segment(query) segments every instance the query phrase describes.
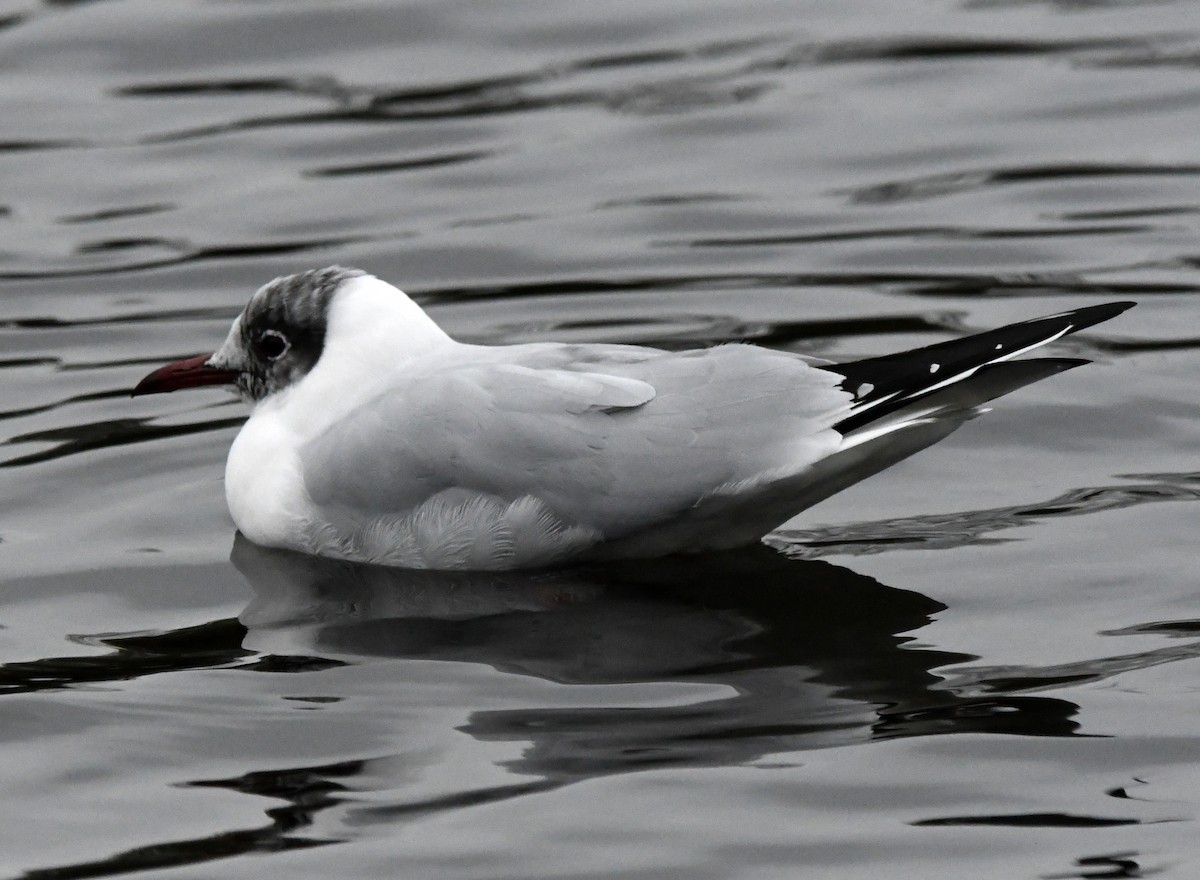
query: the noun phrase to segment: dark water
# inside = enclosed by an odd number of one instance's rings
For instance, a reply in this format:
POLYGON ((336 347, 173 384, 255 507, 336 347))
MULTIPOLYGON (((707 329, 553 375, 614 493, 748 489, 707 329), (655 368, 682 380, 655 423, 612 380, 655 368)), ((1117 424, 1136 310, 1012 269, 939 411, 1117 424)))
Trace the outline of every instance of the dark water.
POLYGON ((1089 878, 1200 875, 1200 586, 1195 547, 1200 518, 1196 378, 1200 365, 1200 8, 1190 1, 708 2, 11 1, 0 3, 0 855, 3 877, 100 877, 141 870, 154 877, 687 878, 1089 878), (1135 298, 1137 310, 1052 348, 1097 363, 1019 392, 933 450, 804 514, 762 548, 715 559, 500 577, 389 572, 317 563, 235 542, 221 487, 223 459, 245 411, 216 392, 132 400, 126 392, 152 365, 214 348, 253 289, 276 275, 336 262, 363 267, 413 292, 454 335, 474 341, 597 340, 683 346, 741 339, 837 359, 875 354, 1080 304, 1135 298))

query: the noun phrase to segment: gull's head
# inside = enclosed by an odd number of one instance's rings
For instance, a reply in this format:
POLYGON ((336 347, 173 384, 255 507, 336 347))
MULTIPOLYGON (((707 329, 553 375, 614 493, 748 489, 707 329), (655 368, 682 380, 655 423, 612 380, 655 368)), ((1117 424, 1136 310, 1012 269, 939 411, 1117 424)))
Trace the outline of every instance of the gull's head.
MULTIPOLYGON (((185 359, 165 366, 145 377, 133 390, 134 396, 209 385, 231 385, 244 400, 256 403, 297 384, 332 350, 360 356, 398 325, 403 333, 405 318, 415 341, 444 335, 405 294, 385 282, 356 269, 334 266, 280 277, 260 288, 235 320, 223 345, 214 354, 185 359)), ((404 346, 404 339, 393 336, 381 340, 394 349, 404 346)))

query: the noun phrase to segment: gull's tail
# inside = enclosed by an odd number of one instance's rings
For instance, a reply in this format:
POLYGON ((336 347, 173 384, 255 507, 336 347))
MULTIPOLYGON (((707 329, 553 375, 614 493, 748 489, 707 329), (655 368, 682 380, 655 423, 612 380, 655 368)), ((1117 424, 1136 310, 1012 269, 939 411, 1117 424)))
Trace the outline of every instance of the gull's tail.
POLYGON ((1016 357, 1062 337, 1110 319, 1133 307, 1133 302, 1118 302, 1086 307, 1013 324, 990 331, 905 352, 823 367, 845 377, 841 387, 855 396, 849 414, 834 426, 849 440, 853 438, 861 442, 894 429, 915 418, 969 411, 981 404, 1030 383, 1089 362, 1081 359, 1046 358, 1012 361, 1016 357))
POLYGON ((1135 304, 1128 301, 1087 307, 901 353, 840 364, 822 365, 822 369, 844 375, 843 388, 856 396, 848 413, 834 426, 844 437, 840 450, 807 470, 793 497, 795 513, 914 454, 943 439, 975 415, 986 402, 1051 375, 1088 363, 1084 359, 1052 358, 1011 359, 1061 337, 1117 316, 1135 304))

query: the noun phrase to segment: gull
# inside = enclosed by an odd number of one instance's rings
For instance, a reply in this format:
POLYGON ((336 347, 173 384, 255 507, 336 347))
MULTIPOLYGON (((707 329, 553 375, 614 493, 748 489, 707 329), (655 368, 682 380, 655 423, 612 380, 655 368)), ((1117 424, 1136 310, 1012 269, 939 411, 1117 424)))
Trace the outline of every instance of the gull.
POLYGON ((256 544, 344 560, 418 569, 496 570, 545 567, 572 561, 650 557, 721 550, 752 544, 798 512, 944 438, 1001 394, 1085 363, 1074 358, 1013 359, 1044 344, 1118 315, 1134 303, 1120 302, 1086 307, 896 354, 836 364, 742 343, 679 352, 632 345, 542 343, 479 345, 454 341, 403 291, 363 271, 335 266, 277 278, 256 291, 216 353, 180 360, 150 373, 134 388, 134 395, 229 384, 253 409, 230 449, 225 474, 227 506, 240 533, 256 544))

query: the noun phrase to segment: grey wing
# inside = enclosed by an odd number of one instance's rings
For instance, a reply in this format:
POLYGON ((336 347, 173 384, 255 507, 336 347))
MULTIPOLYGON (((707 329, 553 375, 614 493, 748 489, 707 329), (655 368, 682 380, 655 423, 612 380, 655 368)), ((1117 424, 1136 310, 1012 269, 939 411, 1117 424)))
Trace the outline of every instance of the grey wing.
MULTIPOLYGON (((597 421, 588 414, 640 406, 654 397, 653 387, 628 378, 535 369, 510 363, 472 364, 416 376, 361 405, 306 445, 303 456, 305 487, 317 505, 336 505, 378 514, 403 513, 447 488, 463 488, 510 498, 524 493, 524 489, 555 477, 558 470, 592 457, 597 421)), ((587 480, 591 472, 585 468, 576 473, 574 481, 587 480)))
POLYGON ((381 515, 401 513, 450 488, 486 494, 508 501, 533 496, 563 518, 612 539, 673 518, 711 496, 800 471, 836 449, 842 438, 831 426, 846 413, 851 396, 837 387, 842 378, 789 355, 749 346, 731 345, 679 354, 622 346, 525 346, 492 349, 488 359, 418 377, 404 387, 359 407, 304 450, 306 488, 316 504, 381 515))

